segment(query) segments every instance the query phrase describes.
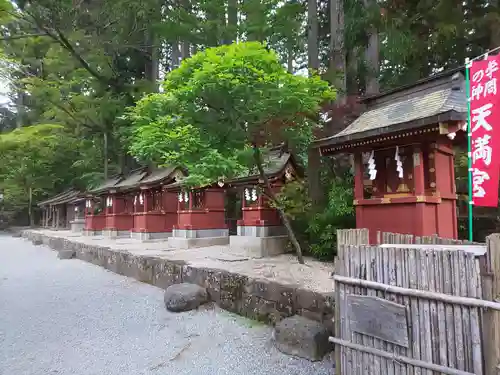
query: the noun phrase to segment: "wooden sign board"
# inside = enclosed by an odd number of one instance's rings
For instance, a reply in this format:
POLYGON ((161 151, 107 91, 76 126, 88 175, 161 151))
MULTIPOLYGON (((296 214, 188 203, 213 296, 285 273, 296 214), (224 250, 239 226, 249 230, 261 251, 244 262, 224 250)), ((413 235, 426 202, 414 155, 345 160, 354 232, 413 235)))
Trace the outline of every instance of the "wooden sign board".
POLYGON ((347 295, 347 310, 350 327, 352 331, 370 336, 407 348, 409 347, 409 341, 407 315, 406 307, 402 305, 376 297, 357 295, 347 295))

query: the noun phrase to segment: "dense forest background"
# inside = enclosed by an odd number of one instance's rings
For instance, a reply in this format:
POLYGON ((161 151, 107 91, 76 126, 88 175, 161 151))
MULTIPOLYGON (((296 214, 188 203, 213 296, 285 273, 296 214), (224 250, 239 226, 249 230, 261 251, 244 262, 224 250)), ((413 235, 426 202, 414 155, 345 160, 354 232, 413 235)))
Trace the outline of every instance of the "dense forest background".
MULTIPOLYGON (((161 82, 186 59, 207 48, 247 41, 259 41, 276 52, 282 66, 290 73, 306 76, 314 71, 337 91, 336 99, 323 106, 314 133, 317 138, 338 131, 357 115, 356 99, 410 83, 447 69, 462 66, 466 57, 473 57, 500 45, 500 9, 497 1, 485 0, 329 0, 288 1, 268 0, 59 0, 16 1, 0 0, 0 85, 5 93, 0 109, 0 188, 4 194, 3 207, 10 212, 25 213, 35 202, 71 186, 84 188, 114 173, 130 171, 139 161, 130 154, 134 124, 127 112, 145 95, 162 90, 161 82)), ((350 215, 352 210, 348 207, 350 183, 349 176, 311 154, 303 157, 309 172, 309 186, 294 187, 285 200, 292 210, 301 202, 306 210, 323 196, 329 197, 325 212, 313 211, 316 222, 309 231, 325 234, 325 222, 334 223, 334 217, 350 215), (303 191, 327 185, 327 192, 303 191), (313 202, 304 200, 306 195, 313 197, 313 202)), ((331 232, 324 240, 331 241, 331 232)))

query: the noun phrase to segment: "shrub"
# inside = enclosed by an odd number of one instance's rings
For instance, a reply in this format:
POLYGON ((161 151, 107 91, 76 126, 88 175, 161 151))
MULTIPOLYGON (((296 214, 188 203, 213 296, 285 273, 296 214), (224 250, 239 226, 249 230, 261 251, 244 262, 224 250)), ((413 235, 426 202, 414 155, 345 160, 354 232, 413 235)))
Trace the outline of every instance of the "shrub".
POLYGON ((353 185, 352 176, 348 173, 342 178, 335 178, 329 182, 328 190, 328 198, 324 207, 319 210, 314 210, 309 197, 306 181, 296 181, 286 185, 278 196, 279 202, 290 219, 298 239, 309 254, 319 259, 332 261, 336 253, 336 229, 352 228, 355 224, 353 201, 353 185))

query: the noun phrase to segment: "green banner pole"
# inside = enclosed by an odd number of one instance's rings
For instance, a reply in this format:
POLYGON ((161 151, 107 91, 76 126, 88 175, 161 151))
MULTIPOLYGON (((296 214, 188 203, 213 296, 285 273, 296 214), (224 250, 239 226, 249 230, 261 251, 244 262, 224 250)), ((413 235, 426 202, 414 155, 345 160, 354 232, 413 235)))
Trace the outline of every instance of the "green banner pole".
POLYGON ((469 58, 466 58, 465 64, 466 86, 467 110, 467 135, 468 151, 467 155, 468 161, 468 225, 469 241, 473 241, 473 216, 472 175, 472 146, 471 139, 472 135, 471 126, 471 115, 470 92, 470 67, 471 63, 469 58))

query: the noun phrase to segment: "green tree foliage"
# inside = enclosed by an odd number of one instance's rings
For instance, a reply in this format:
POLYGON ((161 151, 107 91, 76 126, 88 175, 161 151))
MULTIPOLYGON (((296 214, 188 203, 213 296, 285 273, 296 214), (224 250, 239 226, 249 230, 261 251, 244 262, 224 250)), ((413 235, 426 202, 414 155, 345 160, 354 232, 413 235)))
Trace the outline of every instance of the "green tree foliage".
POLYGON ((153 1, 101 1, 95 2, 55 0, 39 2, 23 1, 7 12, 10 16, 4 23, 2 30, 3 37, 0 46, 3 57, 2 75, 10 82, 11 101, 16 106, 19 126, 48 122, 63 124, 77 135, 94 139, 103 153, 104 171, 106 175, 109 160, 116 165, 126 155, 125 146, 119 136, 126 125, 120 118, 125 108, 145 93, 151 91, 155 85, 155 80, 152 76, 151 58, 145 38, 152 27, 149 22, 156 13, 153 1))
POLYGON ((355 226, 354 208, 352 204, 353 200, 353 183, 351 174, 347 172, 345 176, 335 178, 326 182, 325 190, 328 195, 325 206, 321 211, 314 210, 311 202, 307 183, 303 181, 297 181, 287 184, 277 196, 277 201, 291 221, 298 238, 306 252, 322 260, 332 260, 336 254, 336 233, 338 229, 351 228, 355 226))
MULTIPOLYGON (((263 172, 265 147, 277 142, 286 141, 292 149, 299 151, 309 145, 312 134, 313 123, 309 118, 315 118, 323 101, 334 98, 334 92, 317 76, 309 78, 290 74, 280 63, 277 55, 258 42, 248 42, 208 49, 184 60, 180 67, 169 73, 163 85, 165 94, 153 94, 140 101, 131 112, 131 118, 136 126, 132 141, 131 152, 135 157, 169 165, 184 165, 190 173, 187 183, 198 186, 234 177, 245 171, 255 170, 259 172, 263 181, 268 180, 263 172)), ((276 200, 267 183, 263 188, 271 200, 276 200)))
POLYGON ((132 141, 131 152, 135 157, 164 164, 186 166, 190 171, 190 181, 196 185, 233 177, 245 169, 253 168, 251 145, 264 145, 273 140, 287 140, 292 148, 299 150, 308 144, 312 135, 312 123, 307 116, 317 113, 320 103, 334 96, 327 83, 316 77, 310 78, 289 74, 279 62, 276 54, 256 41, 208 49, 184 61, 179 68, 169 73, 163 85, 165 93, 148 95, 131 110, 131 117, 136 127, 132 141))
POLYGON ((67 188, 72 185, 80 188, 90 182, 93 176, 90 172, 92 168, 87 164, 98 161, 89 154, 81 151, 90 148, 86 141, 73 137, 60 125, 43 124, 39 125, 20 128, 7 133, 0 134, 0 152, 2 162, 0 164, 0 189, 4 194, 4 208, 10 211, 21 212, 27 210, 30 200, 35 203, 49 195, 67 188))

